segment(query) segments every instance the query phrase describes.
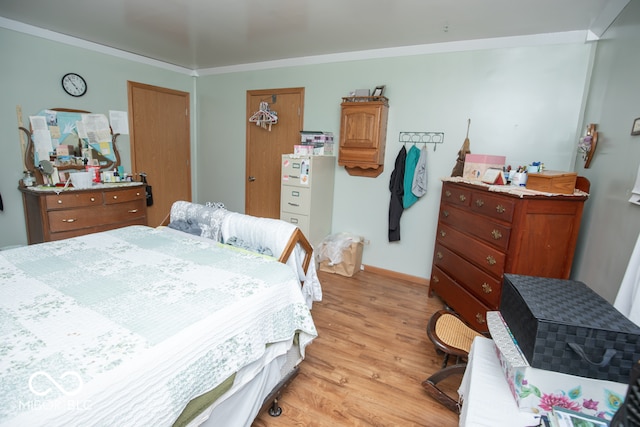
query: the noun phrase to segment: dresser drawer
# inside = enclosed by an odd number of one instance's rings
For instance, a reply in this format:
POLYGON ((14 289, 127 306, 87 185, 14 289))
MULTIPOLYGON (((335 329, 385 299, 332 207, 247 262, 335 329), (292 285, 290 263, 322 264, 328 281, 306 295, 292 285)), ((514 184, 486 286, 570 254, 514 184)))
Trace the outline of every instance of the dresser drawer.
POLYGON ((472 211, 497 219, 508 222, 512 222, 515 209, 515 202, 507 197, 502 197, 477 191, 472 193, 472 200, 470 204, 472 211))
POLYGON ((57 210, 48 212, 49 229, 52 233, 64 231, 76 230, 95 227, 105 224, 116 224, 144 218, 146 215, 145 204, 144 200, 140 200, 104 206, 94 207, 84 207, 66 210, 57 210))
POLYGON ((459 283, 463 283, 465 288, 484 303, 491 309, 497 310, 500 302, 501 288, 501 280, 490 275, 467 261, 454 252, 439 244, 436 244, 434 254, 434 265, 448 274, 459 283))
POLYGON ((99 191, 88 191, 84 192, 71 192, 58 195, 55 194, 45 195, 45 209, 47 210, 66 209, 87 206, 99 206, 103 204, 103 193, 99 191))
POLYGON ((293 187, 286 185, 288 186, 282 186, 281 191, 281 211, 308 215, 310 210, 310 189, 308 188, 293 187))
POLYGON ((306 158, 292 158, 288 157, 282 159, 281 178, 281 184, 287 185, 309 187, 311 182, 310 159, 306 158))
POLYGON ((473 213, 468 210, 459 209, 452 205, 441 205, 440 214, 440 221, 477 237, 497 248, 504 250, 508 248, 511 228, 507 226, 494 222, 490 221, 483 217, 473 213))
POLYGON ((449 276, 437 267, 434 267, 432 273, 430 281, 430 292, 434 292, 440 296, 445 302, 449 306, 455 311, 460 314, 471 327, 481 332, 487 332, 488 328, 486 322, 486 311, 490 311, 490 308, 484 305, 483 303, 468 292, 449 276))
POLYGON ((461 206, 469 206, 471 199, 471 192, 469 189, 453 185, 448 183, 444 183, 442 193, 442 202, 449 203, 461 206))
POLYGON ((488 245, 439 221, 437 233, 437 242, 450 249, 497 278, 501 278, 504 270, 506 255, 497 249, 488 245))
POLYGON ((105 204, 121 203, 136 200, 145 200, 146 204, 146 197, 145 186, 138 186, 140 187, 123 190, 113 191, 104 191, 104 200, 105 204))
POLYGON ((298 227, 304 233, 306 238, 308 236, 310 223, 309 222, 309 216, 297 214, 289 212, 281 212, 280 219, 284 221, 288 222, 298 227))

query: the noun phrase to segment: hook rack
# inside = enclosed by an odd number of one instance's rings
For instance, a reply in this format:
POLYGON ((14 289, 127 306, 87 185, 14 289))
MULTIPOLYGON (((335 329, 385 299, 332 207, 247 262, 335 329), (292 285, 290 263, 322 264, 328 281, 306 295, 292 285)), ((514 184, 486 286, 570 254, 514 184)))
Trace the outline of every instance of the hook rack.
POLYGON ((434 144, 434 152, 436 151, 437 145, 444 143, 444 132, 399 132, 399 142, 404 144, 405 143, 415 143, 434 144))

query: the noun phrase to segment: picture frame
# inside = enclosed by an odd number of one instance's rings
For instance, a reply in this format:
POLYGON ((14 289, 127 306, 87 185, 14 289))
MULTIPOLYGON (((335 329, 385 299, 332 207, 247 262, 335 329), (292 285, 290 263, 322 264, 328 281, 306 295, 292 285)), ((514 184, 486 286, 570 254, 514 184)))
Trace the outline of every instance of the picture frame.
POLYGON ((632 126, 631 135, 640 135, 640 117, 639 117, 635 119, 632 126))
POLYGON ((373 91, 372 96, 374 97, 378 97, 382 96, 385 88, 385 85, 380 85, 382 86, 377 86, 373 91))

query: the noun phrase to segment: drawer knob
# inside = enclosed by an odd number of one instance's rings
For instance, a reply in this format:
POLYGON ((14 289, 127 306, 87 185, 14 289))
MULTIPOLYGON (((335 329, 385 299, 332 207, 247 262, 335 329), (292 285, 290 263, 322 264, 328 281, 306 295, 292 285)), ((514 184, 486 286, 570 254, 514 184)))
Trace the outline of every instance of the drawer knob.
POLYGON ((90 199, 91 202, 94 202, 95 200, 94 196, 93 198, 92 196, 90 199))
POLYGON ((504 206, 499 204, 499 205, 496 206, 496 211, 499 213, 504 213, 506 210, 504 206))
POLYGON ((434 276, 436 275, 432 276, 432 279, 433 283, 437 283, 435 284, 439 283, 439 279, 438 276, 434 276))
POLYGON ((442 237, 446 237, 447 234, 445 230, 441 230, 440 232, 440 236, 442 237))
POLYGON ((446 217, 448 217, 450 214, 450 212, 446 210, 443 211, 443 216, 446 217))
POLYGON ((436 256, 440 261, 443 257, 443 256, 442 252, 438 251, 436 254, 436 256))
POLYGON ((72 218, 70 219, 62 219, 62 222, 68 223, 72 223, 76 221, 77 220, 72 218))
POLYGON ((482 285, 482 289, 485 294, 490 294, 492 292, 492 288, 491 287, 488 283, 484 282, 482 285))
POLYGON ((459 195, 459 200, 462 202, 466 201, 466 196, 462 194, 459 195))
POLYGON ((495 265, 496 263, 496 259, 490 255, 486 257, 486 260, 489 265, 495 265))
POLYGON ((137 191, 136 196, 140 196, 140 194, 142 193, 138 192, 137 191))
POLYGON ((478 207, 482 207, 484 205, 484 201, 481 199, 477 199, 475 202, 476 206, 478 207))
POLYGON ((114 200, 118 198, 117 194, 116 196, 115 194, 113 197, 114 200))
POLYGON ((63 203, 61 199, 58 199, 57 202, 58 204, 62 204, 63 203))
POLYGON ((484 324, 485 322, 485 320, 483 316, 479 313, 477 313, 475 317, 477 322, 480 324, 484 324))
POLYGON ((128 213, 137 213, 138 211, 138 209, 131 209, 133 210, 128 210, 128 213))
POLYGON ((502 235, 500 231, 496 229, 494 229, 491 233, 492 236, 494 240, 498 240, 502 238, 502 235))
POLYGON ((446 197, 450 197, 452 195, 451 191, 447 190, 446 192, 445 190, 445 195, 446 197))

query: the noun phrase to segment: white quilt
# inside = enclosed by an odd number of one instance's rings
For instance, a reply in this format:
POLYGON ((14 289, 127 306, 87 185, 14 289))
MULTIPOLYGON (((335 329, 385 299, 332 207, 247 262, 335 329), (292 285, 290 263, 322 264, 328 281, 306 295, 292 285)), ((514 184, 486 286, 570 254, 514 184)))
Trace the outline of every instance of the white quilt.
POLYGON ((260 358, 267 343, 289 340, 299 331, 301 353, 317 334, 310 312, 300 291, 299 282, 290 268, 271 259, 223 247, 216 242, 196 239, 160 228, 135 226, 61 241, 0 251, 0 425, 20 426, 119 425, 171 425, 191 399, 215 387, 243 366, 260 358))

